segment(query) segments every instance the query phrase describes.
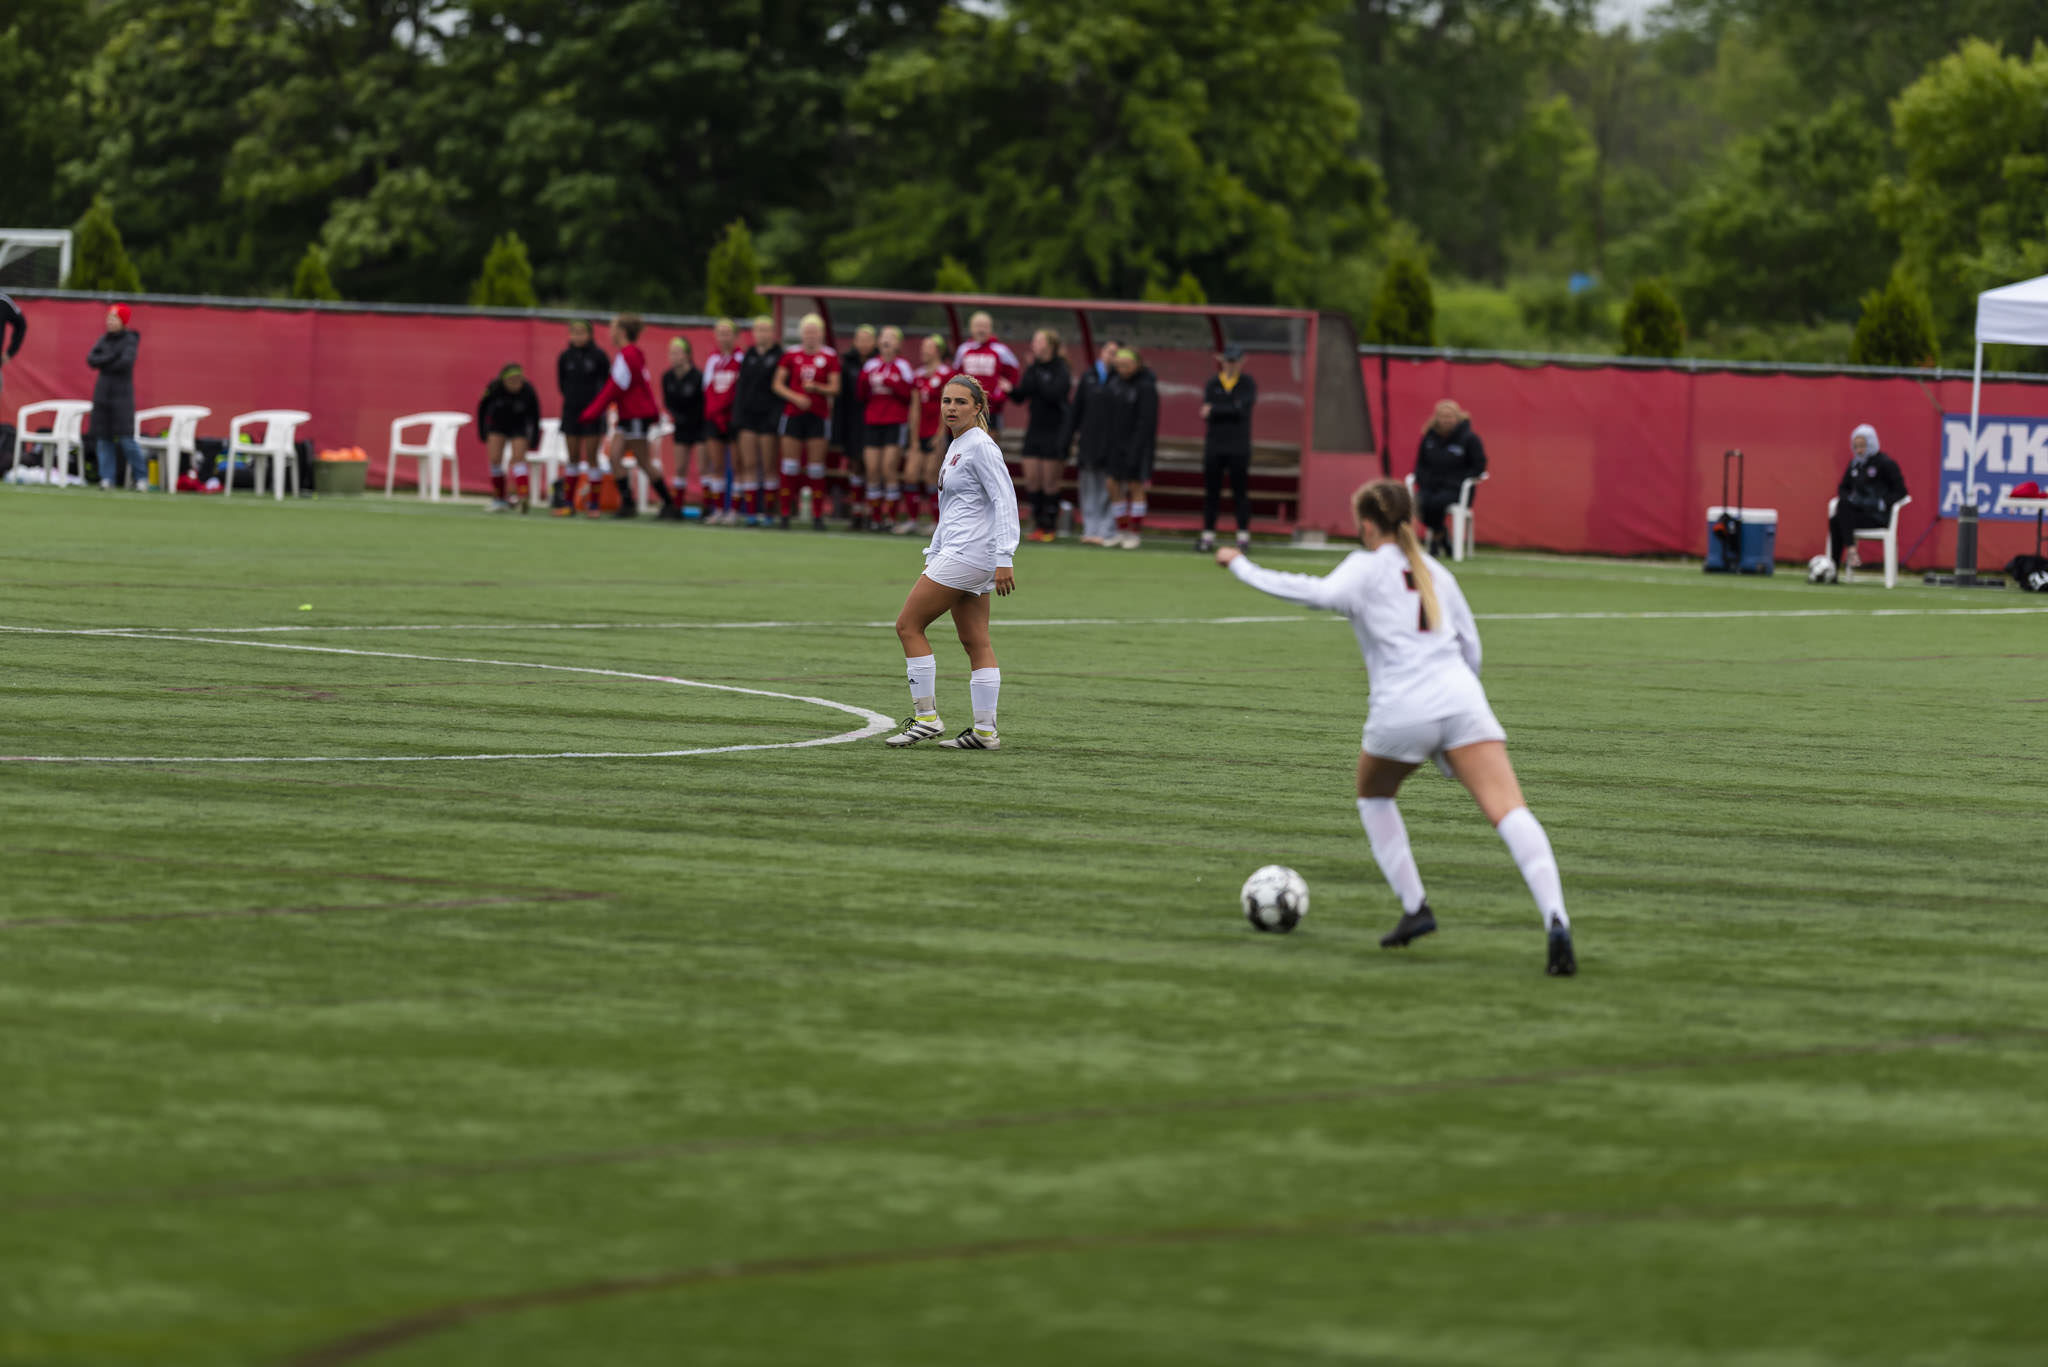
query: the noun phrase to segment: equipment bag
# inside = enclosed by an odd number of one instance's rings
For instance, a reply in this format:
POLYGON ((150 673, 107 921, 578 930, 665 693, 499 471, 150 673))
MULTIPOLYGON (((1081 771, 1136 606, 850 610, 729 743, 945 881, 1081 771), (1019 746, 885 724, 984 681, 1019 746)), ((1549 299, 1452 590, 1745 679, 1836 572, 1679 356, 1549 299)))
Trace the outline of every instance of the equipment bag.
POLYGON ((2037 555, 2020 555, 2014 557, 2006 566, 2006 574, 2023 590, 2035 592, 2048 592, 2048 557, 2037 555))

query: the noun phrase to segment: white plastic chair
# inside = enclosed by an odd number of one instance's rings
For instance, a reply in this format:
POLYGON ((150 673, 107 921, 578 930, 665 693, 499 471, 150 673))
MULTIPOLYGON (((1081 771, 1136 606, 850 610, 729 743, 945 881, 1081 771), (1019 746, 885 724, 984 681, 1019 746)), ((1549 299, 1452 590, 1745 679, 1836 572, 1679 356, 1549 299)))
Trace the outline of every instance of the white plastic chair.
POLYGON ((72 460, 76 460, 80 480, 84 473, 83 425, 92 407, 90 401, 56 400, 23 405, 16 411, 17 453, 32 445, 50 447, 54 456, 54 470, 68 474, 72 460), (50 428, 31 430, 30 421, 46 415, 53 419, 50 428))
POLYGON ((190 457, 197 469, 197 424, 211 415, 211 408, 189 405, 167 405, 138 411, 135 416, 135 439, 142 448, 161 452, 160 474, 161 486, 166 493, 175 493, 182 457, 190 457), (145 423, 167 420, 168 425, 161 436, 152 437, 142 434, 145 423))
POLYGON ((222 477, 222 495, 231 496, 233 489, 233 462, 246 457, 250 461, 255 478, 254 493, 260 497, 264 490, 266 471, 270 474, 275 499, 282 501, 287 477, 295 495, 300 492, 298 461, 295 445, 297 426, 310 421, 310 413, 296 410, 259 410, 234 416, 231 420, 224 458, 228 463, 222 477), (240 440, 247 429, 261 426, 264 430, 262 439, 245 445, 240 440))
MULTIPOLYGON (((1853 535, 1855 540, 1878 540, 1884 543, 1884 586, 1888 589, 1895 587, 1897 580, 1898 550, 1898 533, 1901 510, 1913 500, 1909 494, 1891 507, 1887 527, 1858 528, 1853 535)), ((1828 518, 1831 525, 1839 501, 1837 497, 1828 502, 1828 518)))
MULTIPOLYGON (((1476 535, 1472 502, 1477 484, 1490 478, 1487 473, 1483 472, 1462 482, 1458 501, 1447 509, 1451 535, 1453 561, 1460 562, 1472 555, 1476 548, 1476 535)), ((1415 478, 1412 473, 1404 477, 1412 498, 1415 488, 1415 478)))
POLYGON ((386 477, 386 495, 392 497, 398 458, 415 459, 419 496, 437 502, 440 496, 442 466, 447 466, 451 497, 460 497, 459 467, 457 445, 459 430, 471 421, 471 415, 459 412, 437 411, 417 413, 396 418, 392 421, 386 477), (425 441, 409 442, 403 440, 405 429, 424 425, 428 429, 425 441))
POLYGON ((561 419, 544 418, 541 422, 541 436, 538 448, 527 455, 530 481, 530 496, 544 507, 551 494, 556 480, 560 478, 570 459, 565 437, 561 433, 561 419))

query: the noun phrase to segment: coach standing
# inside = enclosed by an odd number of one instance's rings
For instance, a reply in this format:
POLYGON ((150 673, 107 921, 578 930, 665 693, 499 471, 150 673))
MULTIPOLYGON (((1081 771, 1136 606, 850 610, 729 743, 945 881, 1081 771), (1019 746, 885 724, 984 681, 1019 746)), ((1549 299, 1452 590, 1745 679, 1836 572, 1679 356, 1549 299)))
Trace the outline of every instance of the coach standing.
POLYGON ((1200 413, 1205 423, 1204 453, 1204 525, 1197 549, 1205 553, 1214 549, 1222 483, 1226 474, 1230 478, 1239 549, 1249 547, 1251 518, 1249 476, 1252 449, 1251 420, 1257 397, 1257 383, 1243 372, 1243 349, 1232 343, 1219 354, 1217 374, 1207 381, 1200 413))
POLYGON ((117 303, 108 308, 105 331, 89 351, 88 364, 98 372, 92 400, 90 430, 95 444, 101 489, 112 489, 116 483, 116 473, 123 459, 129 467, 131 488, 147 489, 147 470, 142 451, 134 437, 135 409, 133 372, 139 348, 139 334, 130 327, 131 309, 126 303, 117 303))
POLYGON ((1459 501, 1464 482, 1486 473, 1487 458, 1483 442, 1472 429, 1469 414, 1449 398, 1439 401, 1421 439, 1414 475, 1416 500, 1420 517, 1430 532, 1429 553, 1441 556, 1451 552, 1451 542, 1445 523, 1448 510, 1459 501))

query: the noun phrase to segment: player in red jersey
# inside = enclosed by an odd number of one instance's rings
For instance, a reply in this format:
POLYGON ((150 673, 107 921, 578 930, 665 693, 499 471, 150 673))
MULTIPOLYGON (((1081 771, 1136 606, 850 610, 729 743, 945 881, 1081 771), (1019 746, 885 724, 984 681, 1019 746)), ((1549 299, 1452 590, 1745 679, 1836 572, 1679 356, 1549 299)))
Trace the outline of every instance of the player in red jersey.
POLYGON ((907 438, 910 404, 915 391, 915 375, 908 361, 900 355, 902 330, 889 325, 881 330, 876 354, 863 364, 860 381, 865 448, 864 467, 867 472, 871 530, 882 531, 903 520, 902 464, 907 438))
POLYGON ((659 518, 679 521, 682 516, 658 467, 649 458, 649 439, 661 415, 659 397, 644 354, 636 343, 644 324, 636 313, 620 313, 610 323, 615 353, 605 387, 581 414, 586 421, 601 417, 607 407, 616 406, 617 417, 616 439, 623 456, 615 454, 613 474, 620 496, 619 518, 635 516, 633 487, 625 468, 624 460, 633 460, 649 477, 650 487, 661 503, 659 518))
POLYGON ((736 327, 731 318, 720 318, 714 326, 714 347, 703 365, 705 412, 705 460, 703 498, 704 521, 708 524, 729 524, 735 520, 732 499, 734 476, 732 446, 735 429, 735 401, 741 351, 737 346, 736 327))
POLYGON ((915 532, 920 517, 927 506, 936 520, 936 489, 946 443, 940 440, 942 427, 939 400, 946 383, 957 373, 945 361, 945 341, 935 333, 925 338, 921 348, 921 366, 914 377, 910 424, 914 442, 904 474, 908 494, 905 516, 893 530, 900 535, 915 532))
POLYGON ((824 321, 819 314, 808 314, 800 322, 800 349, 784 353, 771 383, 772 391, 784 401, 780 426, 782 486, 780 504, 781 527, 788 529, 799 479, 812 493, 814 530, 824 530, 824 463, 832 401, 841 388, 841 357, 824 345, 824 321))
POLYGON ((990 423, 993 430, 1000 431, 1004 407, 1021 374, 1018 358, 1012 349, 994 336, 992 316, 984 310, 972 314, 969 326, 970 340, 959 347, 953 361, 955 372, 970 375, 980 383, 988 398, 990 423))

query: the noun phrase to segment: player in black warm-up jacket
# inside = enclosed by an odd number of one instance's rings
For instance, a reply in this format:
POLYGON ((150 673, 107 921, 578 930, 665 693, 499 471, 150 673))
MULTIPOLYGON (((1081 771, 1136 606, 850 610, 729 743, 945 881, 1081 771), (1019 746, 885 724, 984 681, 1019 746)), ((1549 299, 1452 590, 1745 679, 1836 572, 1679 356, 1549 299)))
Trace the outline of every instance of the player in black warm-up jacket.
POLYGON ((1908 494, 1902 473, 1896 462, 1881 449, 1875 429, 1866 423, 1855 428, 1851 440, 1852 459, 1838 484, 1836 507, 1830 521, 1830 555, 1838 565, 1846 565, 1845 554, 1853 549, 1856 529, 1888 526, 1892 508, 1908 494))
POLYGON ((555 493, 553 510, 557 516, 570 516, 581 504, 590 483, 604 429, 603 419, 587 420, 581 415, 606 385, 611 366, 610 356, 593 341, 591 324, 581 319, 569 323, 569 345, 559 354, 557 366, 558 388, 563 400, 561 426, 569 461, 563 472, 561 486, 555 493))
POLYGON ((1029 498, 1034 526, 1029 538, 1036 542, 1056 541, 1060 486, 1065 464, 1063 439, 1071 405, 1072 377, 1061 351, 1061 338, 1055 329, 1041 329, 1033 335, 1030 363, 1024 368, 1010 394, 1011 401, 1029 403, 1029 414, 1022 444, 1023 491, 1029 498))
POLYGON ((736 495, 747 526, 758 526, 765 507, 778 501, 774 496, 780 487, 775 457, 781 404, 771 387, 784 350, 776 339, 774 319, 764 315, 752 320, 752 343, 741 357, 735 391, 734 423, 737 434, 736 495))
POLYGON ((489 511, 527 510, 529 500, 527 454, 539 440, 542 414, 536 390, 524 377, 522 366, 507 363, 484 391, 477 410, 478 429, 487 444, 494 498, 489 511))
POLYGON ((1200 551, 1213 550, 1224 476, 1230 476, 1239 548, 1250 545, 1249 474, 1252 450, 1251 419, 1257 396, 1257 383, 1243 371, 1243 349, 1232 343, 1218 357, 1218 373, 1205 384, 1201 413, 1205 422, 1204 463, 1204 528, 1196 547, 1200 551))
MULTIPOLYGON (((0 366, 18 353, 25 339, 27 328, 25 316, 14 300, 4 293, 0 293, 0 366)), ((4 371, 0 371, 0 392, 4 392, 4 371)))

